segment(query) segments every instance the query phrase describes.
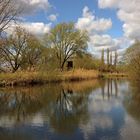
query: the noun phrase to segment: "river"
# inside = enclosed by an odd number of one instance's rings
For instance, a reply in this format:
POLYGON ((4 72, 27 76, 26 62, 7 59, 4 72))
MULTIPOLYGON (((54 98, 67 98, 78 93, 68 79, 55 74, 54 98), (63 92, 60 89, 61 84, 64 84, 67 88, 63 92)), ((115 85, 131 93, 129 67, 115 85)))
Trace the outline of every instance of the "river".
POLYGON ((140 89, 139 84, 136 84, 127 80, 111 79, 106 80, 98 80, 75 82, 71 83, 51 84, 41 86, 29 87, 17 87, 13 88, 9 87, 5 88, 0 88, 0 140, 140 140, 140 89))

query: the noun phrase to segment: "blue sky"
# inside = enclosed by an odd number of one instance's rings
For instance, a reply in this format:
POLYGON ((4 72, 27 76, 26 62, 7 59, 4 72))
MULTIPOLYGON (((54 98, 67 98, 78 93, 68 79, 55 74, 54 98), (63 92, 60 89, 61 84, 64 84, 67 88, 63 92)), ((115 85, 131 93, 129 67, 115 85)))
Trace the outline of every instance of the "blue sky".
POLYGON ((82 9, 86 6, 88 6, 91 11, 95 12, 95 15, 100 18, 102 17, 107 18, 111 18, 113 22, 113 26, 111 30, 109 32, 112 36, 117 37, 122 36, 122 31, 121 27, 122 27, 120 20, 117 18, 115 10, 107 9, 99 9, 98 5, 98 1, 96 0, 61 0, 61 3, 60 0, 52 0, 52 2, 57 8, 57 12, 59 13, 60 17, 58 18, 58 22, 68 21, 72 21, 76 22, 79 16, 80 17, 82 14, 82 9))
POLYGON ((57 14, 57 20, 51 24, 55 25, 62 22, 68 22, 72 21, 73 22, 77 22, 77 19, 82 16, 82 11, 85 6, 89 7, 89 8, 93 13, 94 11, 95 16, 99 18, 111 18, 113 25, 112 23, 112 28, 106 33, 110 34, 113 37, 121 37, 123 34, 122 27, 122 23, 118 18, 116 14, 116 10, 114 9, 100 9, 98 5, 98 0, 60 0, 52 0, 48 3, 50 3, 51 7, 48 11, 41 10, 33 15, 29 16, 26 16, 26 21, 33 22, 41 22, 45 23, 45 24, 50 22, 47 17, 50 14, 57 14))
POLYGON ((127 47, 128 47, 137 40, 140 40, 140 17, 140 4, 140 0, 19 0, 20 5, 23 5, 24 9, 23 23, 21 21, 21 25, 29 31, 38 35, 46 33, 50 31, 56 24, 64 22, 75 22, 75 27, 81 30, 87 30, 89 34, 90 39, 89 43, 89 50, 94 54, 98 54, 103 48, 106 49, 108 48, 113 51, 117 50, 120 55, 120 57, 127 47))

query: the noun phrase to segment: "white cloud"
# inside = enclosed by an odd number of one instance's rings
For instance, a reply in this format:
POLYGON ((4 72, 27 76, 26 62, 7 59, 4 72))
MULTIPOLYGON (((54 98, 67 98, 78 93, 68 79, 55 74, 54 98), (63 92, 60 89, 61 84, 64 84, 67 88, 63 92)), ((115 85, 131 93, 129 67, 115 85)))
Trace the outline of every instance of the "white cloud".
POLYGON ((101 54, 101 52, 104 48, 105 52, 109 47, 110 52, 111 50, 113 54, 113 58, 114 58, 114 54, 117 49, 117 53, 120 61, 120 59, 121 59, 126 49, 127 48, 134 42, 125 37, 117 38, 113 38, 109 35, 108 34, 104 34, 102 35, 94 35, 90 37, 91 39, 89 43, 90 48, 90 52, 92 52, 95 56, 100 58, 101 54))
POLYGON ((77 20, 76 27, 77 28, 79 29, 88 31, 90 39, 90 40, 88 44, 89 44, 89 48, 90 48, 89 50, 93 53, 95 53, 99 55, 98 52, 99 51, 103 48, 109 48, 111 49, 113 47, 117 47, 115 46, 119 47, 116 44, 116 40, 111 38, 111 36, 104 34, 106 35, 101 35, 112 27, 112 23, 111 19, 99 18, 97 18, 93 12, 92 13, 86 5, 83 10, 83 12, 82 17, 81 17, 77 20), (92 50, 93 48, 93 52, 92 50))
POLYGON ((105 50, 109 48, 111 50, 109 51, 114 51, 120 49, 121 47, 121 43, 123 43, 123 39, 119 39, 113 38, 109 35, 108 34, 104 34, 102 35, 94 35, 90 37, 90 46, 93 46, 94 47, 94 51, 99 51, 99 53, 102 49, 106 49, 105 50))
POLYGON ((27 28, 27 32, 28 31, 35 34, 40 35, 41 34, 48 33, 49 32, 51 27, 51 23, 45 24, 42 22, 35 22, 33 23, 22 23, 21 26, 25 28, 26 30, 27 28))
POLYGON ((48 18, 49 20, 53 22, 57 20, 57 15, 53 14, 51 14, 48 18))
MULTIPOLYGON (((124 52, 124 48, 126 48, 132 44, 133 40, 132 41, 127 38, 128 37, 113 38, 108 34, 106 34, 106 31, 110 29, 112 27, 112 23, 111 19, 97 18, 96 17, 94 13, 90 11, 88 7, 86 5, 83 10, 83 12, 82 17, 81 17, 77 20, 76 27, 79 29, 83 30, 83 29, 88 31, 90 39, 90 40, 88 43, 89 48, 88 51, 89 51, 97 57, 100 57, 101 55, 101 50, 104 49, 106 50, 108 47, 113 53, 113 57, 114 55, 114 51, 117 50, 118 52, 118 57, 119 55, 120 59, 124 52)), ((103 8, 108 7, 114 7, 119 4, 119 1, 121 0, 116 0, 112 2, 110 1, 112 0, 98 0, 101 2, 108 2, 103 6, 99 6, 103 8), (109 3, 110 2, 112 3, 109 3)), ((126 27, 127 29, 127 26, 126 27)))
POLYGON ((91 37, 91 42, 92 42, 94 46, 98 47, 102 46, 106 46, 112 44, 112 38, 108 35, 94 35, 92 36, 91 37))
POLYGON ((95 35, 91 36, 91 44, 95 47, 100 50, 103 48, 107 49, 108 48, 113 51, 116 50, 128 47, 128 46, 133 43, 130 43, 134 41, 130 41, 128 38, 124 37, 118 38, 113 38, 109 35, 108 34, 104 34, 102 35, 95 35))
POLYGON ((116 5, 117 11, 117 16, 118 16, 120 20, 124 22, 123 27, 124 34, 125 36, 130 38, 133 39, 140 40, 140 17, 139 19, 140 15, 140 0, 98 0, 99 7, 102 8, 114 8, 114 5, 116 5))
POLYGON ((111 28, 112 27, 112 23, 111 19, 106 19, 102 18, 100 19, 96 18, 94 14, 91 12, 87 6, 85 6, 83 10, 83 14, 82 17, 79 18, 76 24, 76 27, 79 29, 83 29, 88 31, 90 35, 91 34, 96 33, 103 32, 111 28))
POLYGON ((32 14, 40 10, 42 10, 47 11, 51 6, 48 0, 16 0, 16 4, 20 6, 21 8, 22 6, 23 12, 22 13, 26 15, 32 14))
MULTIPOLYGON (((49 32, 51 28, 51 23, 45 24, 42 22, 26 22, 22 23, 19 23, 19 25, 27 30, 27 31, 36 35, 42 35, 49 32)), ((14 24, 9 27, 11 28, 9 28, 5 31, 9 34, 11 34, 13 30, 15 27, 16 26, 18 26, 14 24)))
POLYGON ((112 8, 115 7, 113 8, 117 7, 120 1, 121 0, 98 0, 98 4, 100 8, 112 8))
MULTIPOLYGON (((18 24, 24 28, 28 31, 34 34, 39 35, 46 33, 48 33, 51 27, 51 23, 46 24, 42 22, 31 22, 26 20, 26 16, 31 16, 29 15, 35 14, 40 11, 44 11, 44 12, 48 11, 51 6, 49 2, 49 0, 13 0, 15 5, 18 7, 20 7, 22 12, 21 13, 19 19, 20 21, 16 23, 18 24)), ((11 24, 9 28, 5 31, 9 34, 12 33, 14 27, 18 25, 15 25, 15 23, 9 23, 11 24)), ((53 20, 55 20, 56 17, 53 15, 52 14, 50 18, 53 20)))

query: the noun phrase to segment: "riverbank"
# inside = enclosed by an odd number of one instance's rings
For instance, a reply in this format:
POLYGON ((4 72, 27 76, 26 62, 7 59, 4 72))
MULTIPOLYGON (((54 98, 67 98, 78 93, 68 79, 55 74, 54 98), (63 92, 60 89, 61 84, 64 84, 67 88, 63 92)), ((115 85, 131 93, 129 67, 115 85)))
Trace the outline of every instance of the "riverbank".
POLYGON ((99 77, 106 78, 128 78, 128 74, 126 73, 101 73, 100 72, 99 77))
POLYGON ((0 85, 1 87, 10 86, 21 86, 34 85, 38 84, 55 83, 60 82, 73 81, 77 81, 93 79, 97 79, 99 75, 99 72, 95 70, 88 70, 79 69, 75 70, 62 72, 55 71, 51 72, 29 72, 23 71, 25 72, 8 73, 0 73, 0 85))
POLYGON ((0 73, 0 85, 1 87, 12 86, 25 86, 32 85, 52 83, 57 83, 66 82, 77 81, 88 80, 102 78, 128 78, 128 75, 124 73, 101 73, 96 70, 92 70, 76 69, 78 70, 74 70, 62 72, 58 71, 48 72, 29 72, 25 71, 13 73, 0 73))

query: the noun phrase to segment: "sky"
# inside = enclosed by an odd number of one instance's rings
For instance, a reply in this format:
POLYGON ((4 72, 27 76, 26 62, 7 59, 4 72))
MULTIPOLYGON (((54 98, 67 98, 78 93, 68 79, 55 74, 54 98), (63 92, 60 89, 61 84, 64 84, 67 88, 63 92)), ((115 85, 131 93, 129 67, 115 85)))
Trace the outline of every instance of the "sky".
POLYGON ((17 4, 23 5, 24 9, 23 13, 21 16, 22 22, 21 20, 21 25, 29 31, 37 35, 41 35, 46 33, 50 31, 56 24, 64 22, 75 22, 75 27, 81 30, 87 30, 89 34, 90 40, 88 43, 88 50, 95 55, 99 56, 100 52, 104 47, 105 51, 108 48, 113 51, 117 50, 120 57, 128 46, 129 47, 136 40, 140 40, 140 4, 140 0, 17 0, 17 4))

